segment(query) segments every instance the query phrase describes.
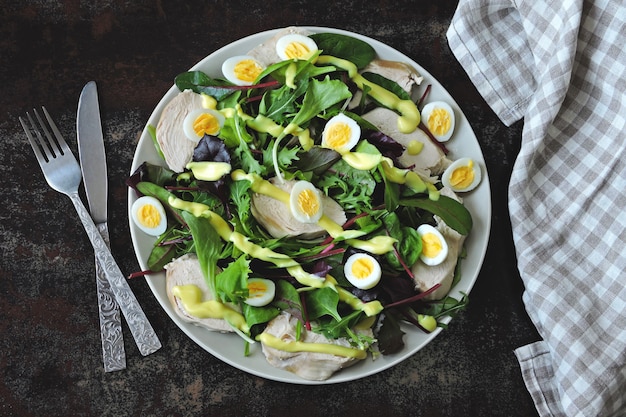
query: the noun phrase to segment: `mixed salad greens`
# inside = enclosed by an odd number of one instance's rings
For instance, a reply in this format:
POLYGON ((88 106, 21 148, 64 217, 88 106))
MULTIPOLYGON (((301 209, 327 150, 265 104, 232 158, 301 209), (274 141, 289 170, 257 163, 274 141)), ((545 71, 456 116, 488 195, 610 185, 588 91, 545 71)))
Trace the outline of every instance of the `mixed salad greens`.
MULTIPOLYGON (((216 110, 226 115, 218 135, 203 135, 194 150, 192 161, 184 172, 175 172, 164 165, 143 163, 127 182, 140 195, 156 197, 168 212, 168 229, 158 237, 148 261, 149 273, 162 271, 169 262, 188 253, 196 253, 214 300, 239 307, 246 326, 233 325, 248 343, 253 342, 271 320, 286 308, 298 315, 302 329, 323 333, 330 339, 345 337, 357 347, 388 355, 404 348, 400 321, 407 321, 427 332, 444 325, 440 320, 466 307, 467 295, 458 300, 448 296, 436 301, 424 299, 433 289, 417 293, 411 269, 422 251, 422 241, 416 229, 423 224, 435 224, 435 215, 462 236, 470 233, 473 218, 461 202, 439 193, 440 184, 423 180, 397 161, 405 148, 362 117, 367 111, 380 106, 392 108, 406 122, 420 129, 419 110, 407 117, 407 106, 421 107, 395 82, 373 73, 359 73, 377 56, 374 48, 359 39, 331 33, 311 34, 319 49, 306 60, 287 59, 266 67, 251 86, 237 86, 222 78, 199 71, 182 72, 174 80, 180 91, 190 90, 214 100, 216 110), (274 237, 252 215, 253 196, 269 183, 270 177, 282 181, 295 180, 308 182, 340 205, 349 220, 320 237, 304 238, 298 236, 274 237), (321 134, 327 121, 341 112, 358 123, 361 129, 360 141, 352 151, 343 153, 321 146, 321 134), (382 279, 371 289, 356 289, 345 276, 343 265, 351 254, 369 252, 381 266, 382 279), (269 304, 255 307, 246 303, 250 278, 266 278, 276 283, 276 294, 269 304), (374 340, 352 330, 365 321, 374 329, 374 340), (359 89, 363 94, 358 106, 347 109, 347 104, 359 89)), ((160 153, 155 126, 148 128, 160 153)), ((458 263, 455 282, 460 278, 458 263)))

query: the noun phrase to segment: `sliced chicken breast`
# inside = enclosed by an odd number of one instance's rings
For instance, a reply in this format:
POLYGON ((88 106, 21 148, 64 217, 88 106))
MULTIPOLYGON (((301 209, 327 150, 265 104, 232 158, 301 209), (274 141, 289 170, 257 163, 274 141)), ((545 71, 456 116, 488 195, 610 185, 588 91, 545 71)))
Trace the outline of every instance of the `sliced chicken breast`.
POLYGON ((214 299, 206 284, 198 259, 195 254, 187 254, 174 260, 165 266, 166 272, 166 291, 170 302, 179 317, 185 321, 201 326, 213 331, 228 332, 233 332, 232 328, 224 319, 202 318, 195 317, 186 312, 180 299, 173 295, 172 288, 176 286, 189 285, 196 285, 202 291, 203 301, 214 299))
POLYGON ((363 118, 371 123, 378 128, 381 132, 397 141, 406 148, 399 160, 402 165, 406 168, 410 168, 427 178, 441 174, 451 162, 440 148, 432 142, 428 136, 419 128, 408 134, 401 132, 398 128, 397 121, 398 115, 393 111, 386 108, 379 107, 363 115, 363 118), (413 140, 423 144, 421 151, 414 155, 409 152, 408 147, 413 140))
POLYGON ((169 168, 176 172, 183 172, 188 162, 192 160, 193 152, 196 146, 196 143, 188 139, 183 130, 183 125, 185 118, 192 110, 202 108, 202 96, 189 90, 185 90, 179 94, 165 106, 163 110, 156 128, 156 138, 167 164, 169 168))
MULTIPOLYGON (((450 291, 458 261, 459 254, 461 253, 466 236, 460 234, 450 227, 439 217, 435 215, 435 219, 437 223, 436 227, 443 236, 448 246, 448 254, 445 260, 441 264, 434 266, 429 266, 419 260, 412 266, 411 270, 414 276, 416 290, 423 292, 431 288, 436 284, 440 284, 439 288, 424 298, 430 300, 438 300, 444 298, 450 291)), ((452 190, 443 187, 440 194, 459 200, 452 190)))
MULTIPOLYGON (((416 87, 422 84, 424 78, 419 74, 415 68, 403 62, 375 59, 361 70, 360 73, 375 73, 395 82, 412 97, 416 92, 416 87)), ((349 105, 350 109, 357 107, 360 103, 362 99, 362 91, 358 90, 355 93, 349 105)))
MULTIPOLYGON (((300 237, 304 239, 312 239, 323 235, 327 232, 316 223, 302 223, 295 218, 286 204, 270 196, 254 193, 252 197, 251 211, 253 215, 262 226, 275 238, 290 237, 300 237)), ((324 214, 338 224, 343 225, 347 219, 346 215, 341 206, 329 197, 324 195, 322 198, 323 210, 324 214)), ((281 182, 274 177, 268 181, 274 185, 289 193, 297 181, 292 180, 281 182)))
MULTIPOLYGON (((359 359, 343 357, 325 353, 309 352, 287 352, 262 344, 262 350, 267 360, 272 366, 289 371, 305 379, 319 381, 327 379, 336 372, 357 363, 359 359)), ((296 329, 297 319, 288 312, 284 311, 268 323, 264 333, 268 333, 286 342, 296 341, 296 329)), ((309 331, 305 331, 300 341, 307 343, 318 343, 333 344, 350 347, 350 343, 345 339, 335 339, 331 340, 320 334, 309 331)))

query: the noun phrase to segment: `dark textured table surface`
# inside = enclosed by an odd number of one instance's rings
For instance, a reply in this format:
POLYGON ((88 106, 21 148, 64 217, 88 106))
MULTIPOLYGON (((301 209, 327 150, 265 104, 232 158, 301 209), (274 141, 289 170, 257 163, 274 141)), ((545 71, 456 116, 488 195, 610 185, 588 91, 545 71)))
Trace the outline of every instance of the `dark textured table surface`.
POLYGON ((521 302, 523 287, 518 274, 506 203, 507 184, 520 142, 521 122, 507 129, 485 104, 449 50, 445 35, 456 6, 456 1, 397 1, 356 2, 276 1, 252 2, 200 1, 170 2, 157 0, 81 2, 77 1, 5 0, 0 2, 0 161, 3 208, 0 212, 0 414, 8 416, 131 415, 311 416, 334 415, 435 416, 530 416, 537 415, 525 388, 513 350, 538 338, 521 302), (109 223, 112 251, 125 274, 139 269, 132 248, 127 218, 125 181, 138 137, 154 106, 173 83, 173 77, 219 47, 252 33, 290 25, 328 26, 358 32, 388 44, 420 63, 453 95, 468 118, 481 144, 491 181, 493 205, 492 233, 484 265, 470 298, 470 307, 430 344, 403 363, 381 373, 349 383, 315 386, 285 384, 252 376, 219 361, 190 340, 162 310, 143 278, 129 282, 163 343, 162 350, 142 358, 125 327, 127 370, 106 374, 102 368, 92 249, 68 198, 48 188, 17 119, 34 106, 45 105, 74 149, 76 145, 75 125, 78 96, 86 81, 95 80, 98 84, 109 171, 109 223))

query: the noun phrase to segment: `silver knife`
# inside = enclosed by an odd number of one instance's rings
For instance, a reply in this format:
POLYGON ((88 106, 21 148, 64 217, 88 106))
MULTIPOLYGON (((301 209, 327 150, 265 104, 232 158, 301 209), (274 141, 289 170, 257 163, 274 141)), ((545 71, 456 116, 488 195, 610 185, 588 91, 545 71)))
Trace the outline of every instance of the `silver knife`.
MULTIPOLYGON (((104 366, 106 372, 124 369, 126 365, 123 337, 118 302, 132 302, 121 306, 132 334, 142 355, 147 355, 159 349, 161 344, 130 288, 125 281, 120 286, 109 283, 98 260, 96 258, 96 276, 104 366)), ((104 240, 108 243, 107 212, 107 196, 108 184, 105 151, 100 116, 97 88, 95 82, 91 81, 84 86, 79 99, 77 117, 77 132, 79 155, 85 190, 92 218, 104 240)))

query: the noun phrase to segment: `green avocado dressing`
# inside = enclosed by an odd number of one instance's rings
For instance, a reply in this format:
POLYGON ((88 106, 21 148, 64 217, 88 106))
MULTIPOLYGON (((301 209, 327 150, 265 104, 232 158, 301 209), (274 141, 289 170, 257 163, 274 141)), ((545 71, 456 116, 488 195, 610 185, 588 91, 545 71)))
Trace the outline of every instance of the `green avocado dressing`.
POLYGON ((316 343, 296 341, 286 341, 270 334, 263 332, 256 337, 256 340, 268 346, 282 351, 291 352, 305 352, 324 353, 344 357, 359 359, 365 359, 367 356, 367 351, 355 348, 326 343, 316 343))
POLYGON ((339 58, 327 55, 318 56, 316 63, 326 65, 333 65, 347 71, 349 76, 359 89, 363 90, 365 86, 368 87, 368 94, 377 101, 386 107, 397 111, 401 114, 398 118, 398 127, 402 133, 410 133, 414 131, 421 121, 421 117, 416 105, 413 101, 401 99, 395 94, 376 84, 369 81, 360 74, 358 72, 356 65, 349 61, 339 58))
POLYGON ((261 133, 267 133, 276 138, 282 137, 289 134, 297 137, 301 146, 305 151, 311 149, 313 146, 314 142, 310 135, 309 129, 304 129, 294 124, 290 124, 284 127, 276 123, 271 119, 262 115, 257 115, 255 118, 249 117, 246 120, 247 126, 261 133))
POLYGON ((250 330, 243 315, 224 304, 215 300, 202 301, 202 291, 195 285, 191 284, 189 285, 174 286, 172 289, 172 294, 180 299, 186 312, 194 317, 203 318, 222 319, 226 320, 229 324, 246 333, 250 330))
POLYGON ((382 309, 382 305, 377 301, 364 303, 347 291, 341 291, 334 279, 329 275, 325 278, 306 272, 297 262, 288 256, 253 243, 244 235, 231 229, 229 225, 222 217, 210 210, 209 206, 201 203, 185 201, 174 196, 170 196, 167 203, 174 208, 187 211, 198 217, 203 217, 208 219, 212 226, 224 241, 231 242, 240 250, 254 258, 272 263, 287 270, 290 275, 303 285, 314 288, 330 287, 338 291, 341 300, 356 309, 364 311, 367 315, 378 314, 382 309))
MULTIPOLYGON (((383 254, 393 250, 393 245, 397 240, 381 236, 372 238, 368 240, 360 240, 356 237, 363 236, 364 232, 356 230, 345 230, 338 224, 323 214, 322 218, 318 221, 318 225, 328 232, 331 237, 346 239, 349 244, 354 247, 366 250, 375 254, 383 254)), ((230 177, 235 181, 246 180, 250 182, 253 191, 276 199, 289 206, 289 193, 277 187, 261 177, 257 174, 251 173, 246 173, 241 170, 234 170, 230 177)))

